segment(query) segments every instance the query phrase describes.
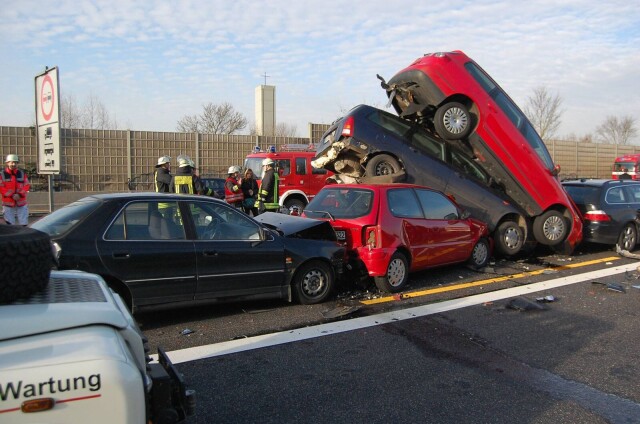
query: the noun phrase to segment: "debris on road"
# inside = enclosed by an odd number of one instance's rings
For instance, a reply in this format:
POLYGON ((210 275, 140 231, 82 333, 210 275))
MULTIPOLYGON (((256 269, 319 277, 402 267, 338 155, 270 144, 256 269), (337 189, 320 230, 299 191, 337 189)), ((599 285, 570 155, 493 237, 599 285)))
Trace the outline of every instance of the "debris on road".
POLYGON ((621 249, 619 245, 616 244, 616 252, 618 255, 633 259, 640 259, 640 254, 636 254, 632 253, 627 250, 623 249, 621 249))
POLYGON ((357 311, 363 306, 360 305, 344 305, 333 309, 327 310, 322 312, 322 316, 327 319, 331 319, 335 318, 342 317, 352 314, 357 311))
POLYGON ((188 335, 193 333, 193 331, 187 328, 183 330, 182 330, 180 334, 183 335, 188 335))
POLYGON ((605 283, 597 281, 592 281, 592 284, 596 285, 600 285, 606 287, 606 289, 613 291, 622 293, 626 293, 626 291, 623 285, 618 283, 605 283))
POLYGON ((548 296, 540 297, 536 298, 536 301, 538 302, 547 303, 554 302, 558 299, 555 296, 551 295, 546 295, 548 296))
POLYGON ((513 299, 509 302, 507 306, 508 308, 520 311, 545 310, 549 309, 547 307, 539 303, 531 301, 531 300, 525 297, 518 297, 513 299))

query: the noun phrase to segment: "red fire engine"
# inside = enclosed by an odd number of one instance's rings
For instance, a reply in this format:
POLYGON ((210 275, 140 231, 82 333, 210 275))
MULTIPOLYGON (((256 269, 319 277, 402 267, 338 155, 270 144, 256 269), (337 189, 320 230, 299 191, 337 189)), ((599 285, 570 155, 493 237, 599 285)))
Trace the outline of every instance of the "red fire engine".
POLYGON ((316 152, 316 146, 312 144, 286 144, 277 152, 275 146, 271 146, 265 151, 256 146, 254 152, 245 156, 244 169, 251 168, 260 184, 262 176, 262 160, 270 157, 275 163, 275 169, 279 176, 278 192, 279 204, 291 212, 296 209, 299 214, 324 185, 326 181, 333 173, 325 169, 314 168, 311 164, 316 152))

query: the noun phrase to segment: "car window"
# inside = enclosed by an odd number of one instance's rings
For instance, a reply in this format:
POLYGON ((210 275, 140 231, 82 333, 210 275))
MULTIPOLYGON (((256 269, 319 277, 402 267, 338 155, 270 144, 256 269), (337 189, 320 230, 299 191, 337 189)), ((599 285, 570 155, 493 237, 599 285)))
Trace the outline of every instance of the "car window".
POLYGON ((305 208, 305 216, 312 218, 326 218, 343 219, 356 218, 368 215, 371 211, 373 200, 373 191, 366 189, 351 188, 347 189, 337 188, 323 188, 305 208))
POLYGON ((567 192, 571 197, 575 203, 580 205, 589 204, 598 204, 599 198, 601 192, 599 187, 588 186, 580 185, 564 185, 564 187, 567 192))
POLYGON ((295 158, 296 168, 296 174, 299 175, 306 175, 306 159, 302 157, 297 157, 299 158, 295 158))
POLYGON ((258 224, 243 213, 223 203, 197 202, 190 202, 189 206, 196 228, 196 232, 198 240, 223 240, 227 241, 236 240, 260 240, 260 228, 258 224))
POLYGON ((463 155, 456 151, 452 150, 451 153, 451 164, 462 171, 467 175, 477 179, 486 184, 489 184, 489 178, 479 165, 478 165, 469 158, 463 155))
POLYGON ((416 189, 416 191, 425 216, 427 219, 450 220, 459 218, 458 209, 447 197, 440 193, 429 190, 416 189))
POLYGON ((30 225, 33 228, 44 232, 52 236, 56 236, 62 234, 71 229, 98 208, 103 203, 96 198, 87 198, 69 204, 47 215, 30 225))
POLYGON ((375 110, 367 115, 367 119, 373 122, 379 126, 397 135, 403 139, 407 133, 412 127, 407 123, 395 118, 393 115, 388 114, 375 110))
POLYGON ((640 184, 630 184, 626 186, 625 186, 630 194, 629 199, 629 203, 640 203, 640 184))
POLYGON ((108 240, 185 240, 185 235, 183 221, 178 211, 177 202, 140 201, 129 203, 121 210, 106 232, 104 238, 108 240))
POLYGON ((387 204, 390 211, 395 217, 410 218, 424 218, 423 211, 413 190, 408 188, 404 188, 402 189, 392 189, 387 192, 387 204))
POLYGON ((421 132, 415 132, 411 137, 411 145, 417 149, 429 155, 437 158, 444 161, 444 145, 432 138, 426 135, 421 132))
POLYGON ((605 197, 605 201, 610 204, 617 204, 624 203, 628 201, 625 196, 624 191, 622 187, 615 187, 608 190, 605 197))
POLYGON ((255 177, 258 179, 262 179, 263 174, 264 170, 262 166, 262 160, 265 158, 255 158, 251 157, 253 158, 246 158, 244 164, 244 168, 247 169, 251 168, 254 172, 255 177))
POLYGON ((277 160, 276 161, 276 169, 277 171, 279 176, 288 176, 291 172, 291 161, 288 159, 279 159, 277 160))

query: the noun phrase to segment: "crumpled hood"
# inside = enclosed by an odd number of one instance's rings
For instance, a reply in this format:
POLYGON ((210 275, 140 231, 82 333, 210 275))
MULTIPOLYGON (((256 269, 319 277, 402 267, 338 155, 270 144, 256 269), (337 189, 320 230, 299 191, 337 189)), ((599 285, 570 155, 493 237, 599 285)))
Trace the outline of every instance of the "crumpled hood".
POLYGON ((319 240, 325 240, 336 241, 337 239, 332 226, 326 221, 271 212, 266 212, 254 217, 255 220, 265 225, 278 231, 286 237, 305 238, 319 240))

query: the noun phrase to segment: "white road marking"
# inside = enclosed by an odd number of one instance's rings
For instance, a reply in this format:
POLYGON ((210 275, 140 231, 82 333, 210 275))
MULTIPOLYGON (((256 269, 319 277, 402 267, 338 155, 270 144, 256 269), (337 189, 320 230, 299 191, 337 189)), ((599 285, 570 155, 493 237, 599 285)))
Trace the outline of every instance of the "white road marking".
MULTIPOLYGON (((501 290, 420 306, 368 316, 275 333, 167 352, 168 356, 174 364, 204 359, 217 356, 226 355, 266 347, 351 331, 388 323, 425 316, 476 305, 533 293, 635 270, 638 268, 638 262, 609 268, 501 290)), ((153 360, 157 362, 157 355, 152 355, 153 360)))

